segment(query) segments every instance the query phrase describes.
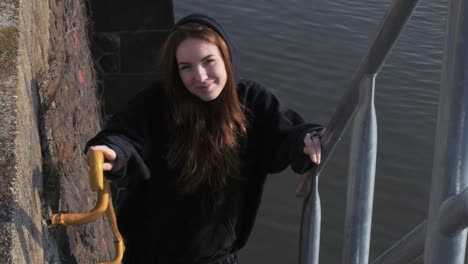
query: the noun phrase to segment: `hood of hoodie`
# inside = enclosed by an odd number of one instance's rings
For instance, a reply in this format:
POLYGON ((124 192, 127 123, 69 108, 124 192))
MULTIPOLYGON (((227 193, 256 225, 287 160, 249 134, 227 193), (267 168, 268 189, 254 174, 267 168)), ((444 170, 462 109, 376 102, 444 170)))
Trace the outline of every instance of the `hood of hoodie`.
POLYGON ((221 25, 221 24, 211 17, 200 13, 194 13, 180 19, 174 26, 171 31, 172 32, 176 30, 179 27, 185 24, 192 23, 197 23, 202 24, 209 27, 214 30, 223 38, 227 45, 229 49, 231 60, 235 80, 239 81, 238 66, 238 58, 236 48, 230 37, 221 25))

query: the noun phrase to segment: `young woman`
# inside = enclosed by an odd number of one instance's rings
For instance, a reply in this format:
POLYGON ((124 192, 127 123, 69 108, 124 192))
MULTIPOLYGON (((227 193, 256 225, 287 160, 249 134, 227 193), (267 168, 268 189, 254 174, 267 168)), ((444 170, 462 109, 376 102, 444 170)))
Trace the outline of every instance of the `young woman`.
POLYGON ((161 54, 162 82, 154 85, 140 94, 121 112, 113 117, 103 130, 87 144, 86 150, 102 150, 106 158, 104 169, 108 178, 112 180, 127 180, 129 191, 122 204, 118 214, 119 227, 126 241, 127 250, 123 263, 195 263, 199 264, 218 263, 237 263, 235 252, 244 246, 253 226, 259 204, 266 175, 282 171, 290 165, 295 172, 301 173, 320 162, 321 150, 319 134, 322 129, 320 125, 305 123, 299 115, 282 103, 262 85, 253 81, 239 79, 236 70, 237 62, 229 37, 218 23, 211 18, 200 14, 193 14, 183 18, 177 23, 164 44, 161 54))

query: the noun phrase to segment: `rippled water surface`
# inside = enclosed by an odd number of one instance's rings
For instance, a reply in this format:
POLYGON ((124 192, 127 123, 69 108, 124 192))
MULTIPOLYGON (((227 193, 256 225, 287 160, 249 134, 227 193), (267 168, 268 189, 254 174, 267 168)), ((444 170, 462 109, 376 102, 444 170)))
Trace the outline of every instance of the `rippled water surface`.
MULTIPOLYGON (((344 91, 346 86, 372 39, 391 1, 385 0, 286 1, 272 0, 203 1, 199 0, 181 1, 174 1, 176 18, 195 12, 206 13, 221 21, 236 42, 240 55, 241 75, 264 83, 309 121, 327 123, 344 91)), ((427 213, 440 77, 447 1, 428 0, 420 2, 389 56, 376 81, 376 106, 378 122, 378 150, 371 248, 371 260, 426 218, 427 213)), ((295 198, 294 190, 299 176, 288 171, 269 177, 255 229, 246 247, 240 254, 241 263, 297 263, 300 217, 302 200, 295 198)), ((345 139, 337 146, 332 159, 320 177, 320 190, 322 202, 322 235, 320 263, 337 263, 341 262, 350 133, 346 132, 345 139)))

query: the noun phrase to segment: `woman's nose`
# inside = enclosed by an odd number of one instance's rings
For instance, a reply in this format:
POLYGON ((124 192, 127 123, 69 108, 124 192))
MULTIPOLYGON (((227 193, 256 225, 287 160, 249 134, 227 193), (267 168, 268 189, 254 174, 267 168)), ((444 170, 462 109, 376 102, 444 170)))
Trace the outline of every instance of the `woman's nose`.
POLYGON ((195 80, 199 82, 203 82, 207 78, 207 74, 205 69, 202 67, 198 67, 195 69, 194 76, 195 80))

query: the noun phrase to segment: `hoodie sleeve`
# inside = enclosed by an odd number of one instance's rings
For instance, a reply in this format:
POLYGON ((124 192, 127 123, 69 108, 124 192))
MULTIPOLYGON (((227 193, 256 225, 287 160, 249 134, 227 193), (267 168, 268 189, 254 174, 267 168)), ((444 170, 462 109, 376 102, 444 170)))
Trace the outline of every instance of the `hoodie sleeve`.
POLYGON ((99 145, 106 145, 115 151, 117 155, 113 169, 105 174, 107 178, 113 180, 122 178, 129 172, 138 176, 142 179, 147 179, 151 176, 149 170, 143 159, 144 148, 150 137, 150 113, 153 111, 149 108, 154 104, 154 94, 150 89, 139 94, 120 112, 114 115, 102 131, 100 132, 86 144, 85 153, 87 152, 90 146, 99 145))
POLYGON ((252 107, 255 120, 253 128, 261 144, 260 149, 261 156, 260 158, 261 162, 268 173, 275 173, 283 171, 290 165, 293 171, 297 173, 302 173, 314 166, 308 155, 304 154, 303 150, 304 146, 304 136, 308 133, 319 136, 323 129, 322 125, 309 123, 305 122, 299 114, 284 104, 273 94, 258 83, 253 83, 254 90, 253 103, 252 107))

